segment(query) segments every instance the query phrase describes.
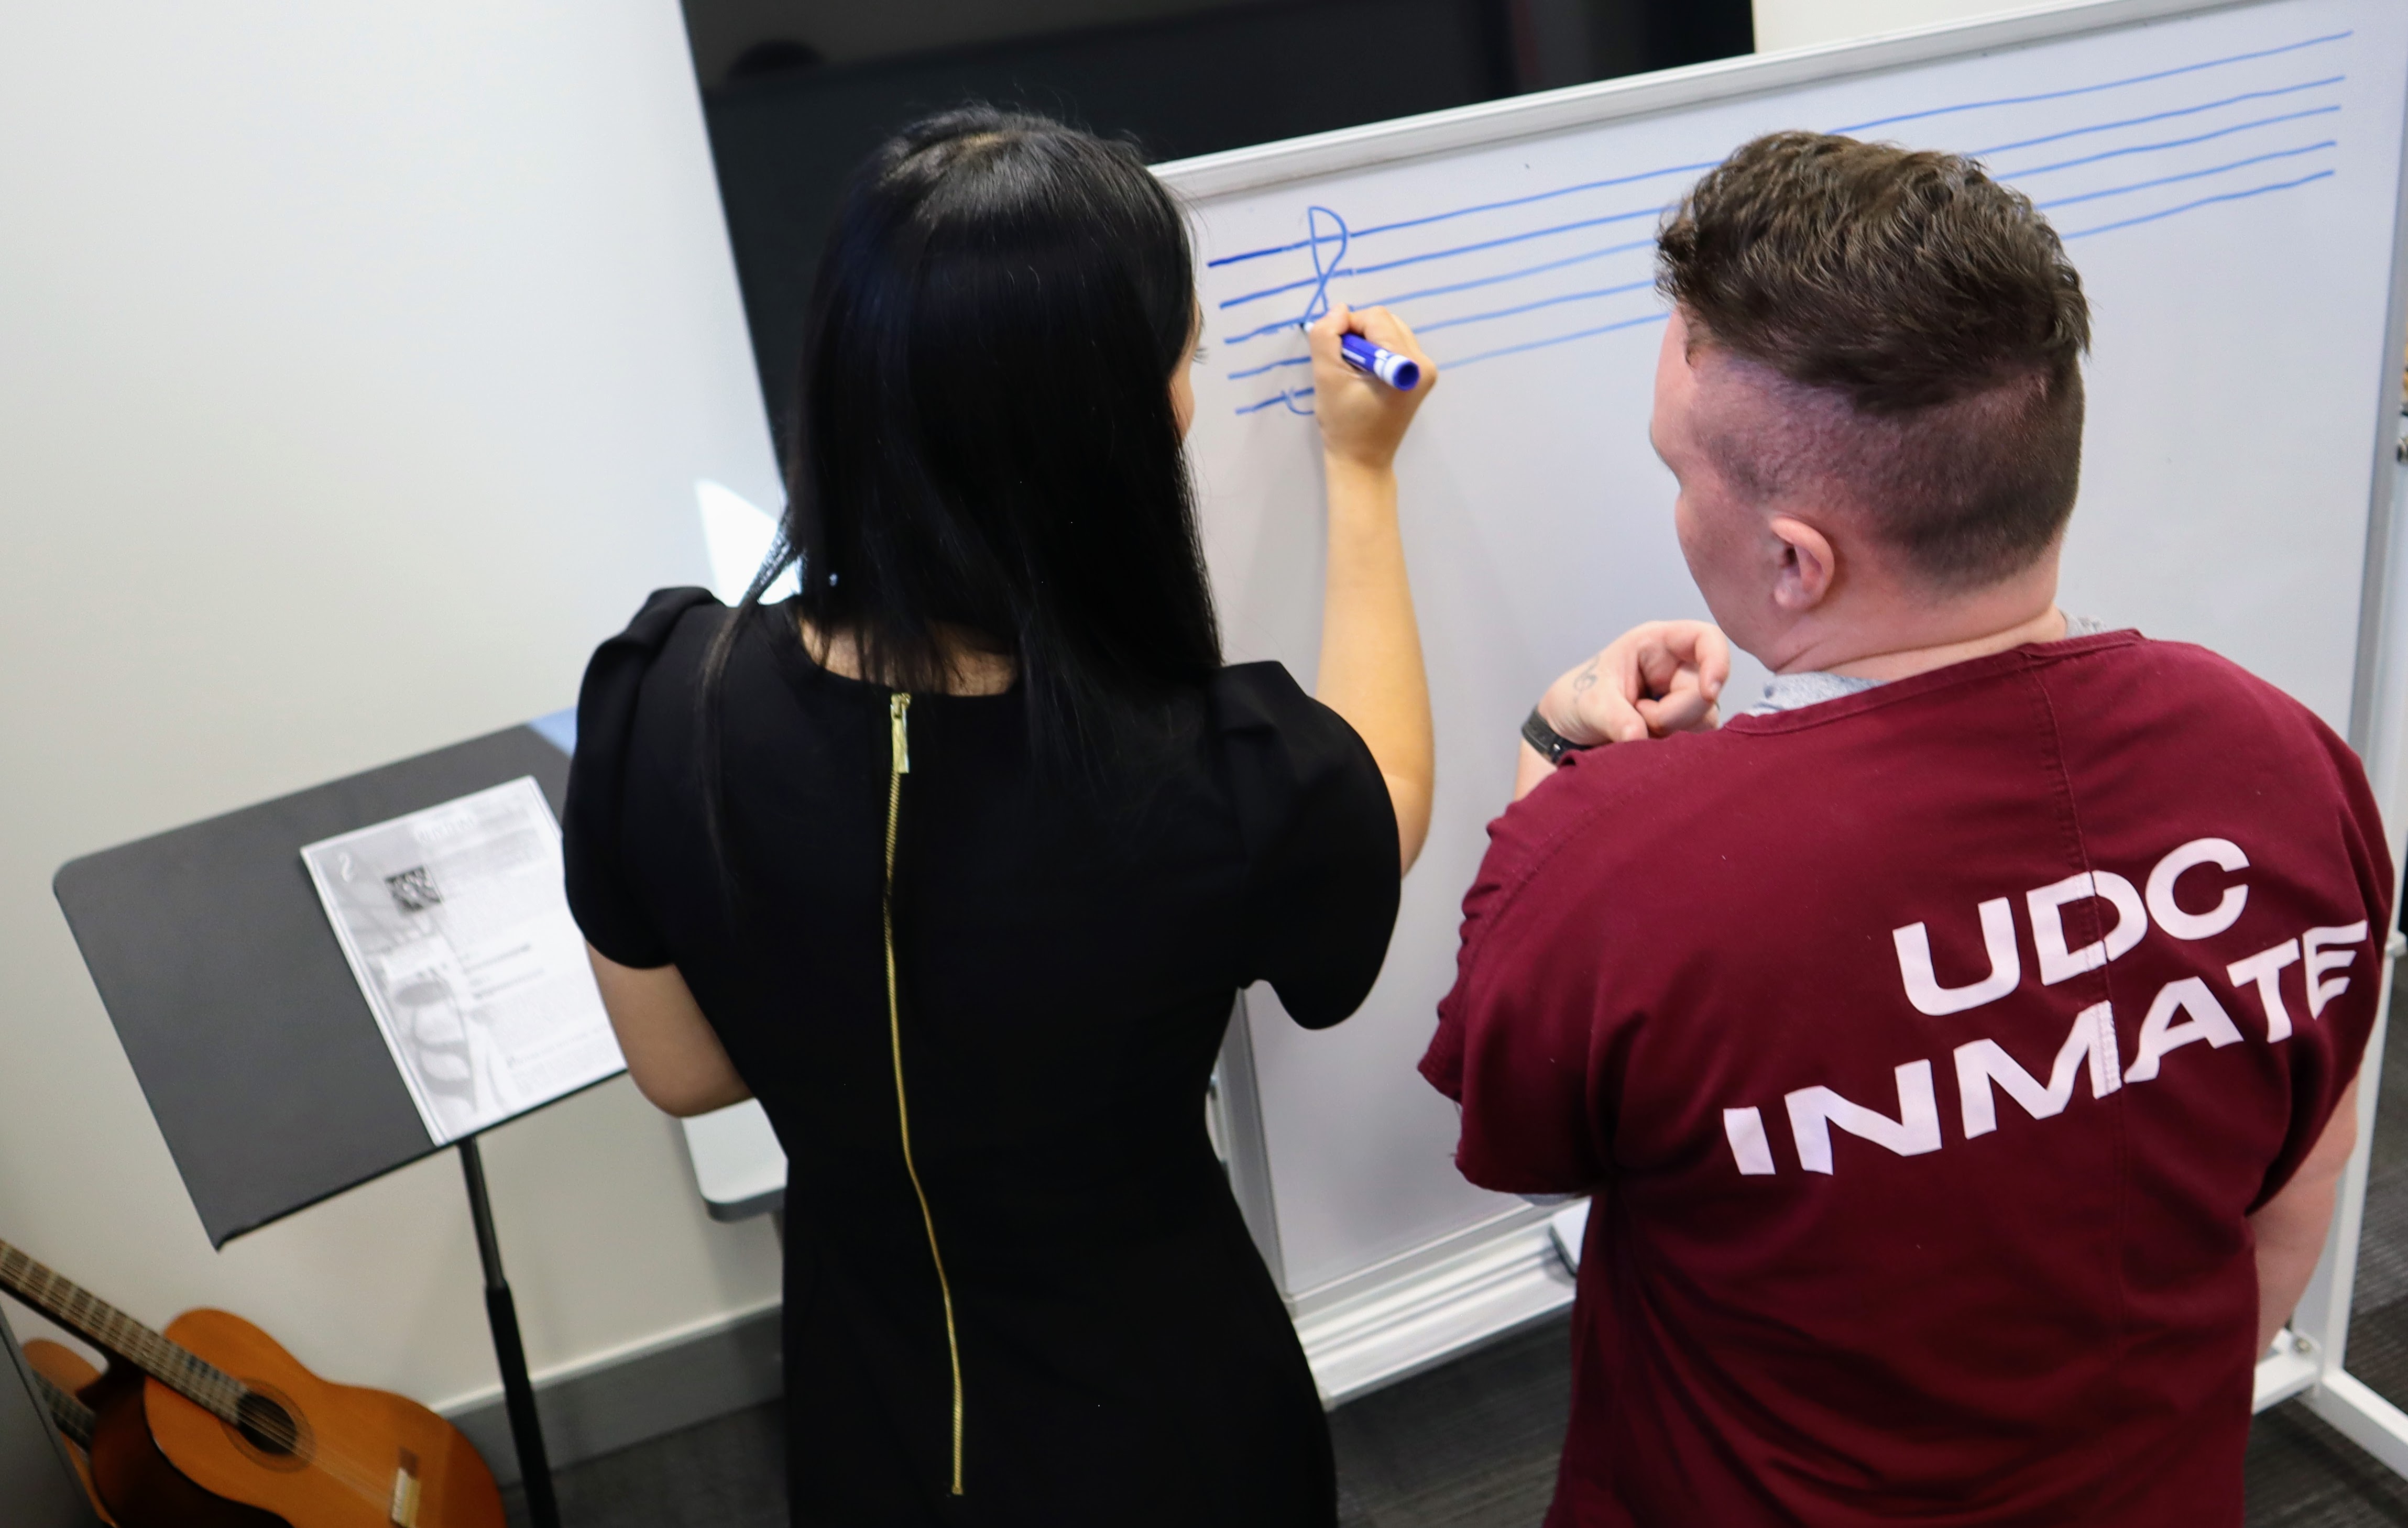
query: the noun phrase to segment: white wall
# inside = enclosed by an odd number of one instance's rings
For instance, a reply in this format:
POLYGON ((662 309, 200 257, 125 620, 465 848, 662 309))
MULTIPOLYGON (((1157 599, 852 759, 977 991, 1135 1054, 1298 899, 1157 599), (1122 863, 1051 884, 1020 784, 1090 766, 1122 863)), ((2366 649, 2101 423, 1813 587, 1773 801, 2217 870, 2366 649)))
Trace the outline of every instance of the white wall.
MULTIPOLYGON (((207 1303, 254 1316, 324 1374, 450 1404, 492 1386, 493 1368, 456 1164, 444 1155, 212 1253, 49 893, 50 875, 69 857, 529 718, 570 703, 585 654, 656 585, 707 578, 692 482, 708 476, 765 505, 779 499, 676 0, 117 0, 0 10, 0 1233, 153 1322, 207 1303)), ((778 1259, 768 1226, 717 1227, 703 1217, 671 1127, 620 1082, 499 1132, 486 1154, 534 1365, 550 1371, 770 1301, 778 1259)))
POLYGON ((1754 30, 1757 52, 1842 41, 1888 32, 2035 7, 2030 0, 1753 0, 1754 30))

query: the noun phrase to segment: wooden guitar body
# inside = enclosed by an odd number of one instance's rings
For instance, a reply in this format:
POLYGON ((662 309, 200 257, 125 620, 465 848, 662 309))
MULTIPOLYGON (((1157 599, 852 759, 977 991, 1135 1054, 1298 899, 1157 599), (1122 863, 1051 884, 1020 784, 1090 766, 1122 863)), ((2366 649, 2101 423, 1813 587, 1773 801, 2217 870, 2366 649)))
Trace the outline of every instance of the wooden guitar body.
POLYGON ((43 1338, 34 1338, 22 1342, 21 1349, 30 1367, 71 1394, 79 1394, 100 1378, 102 1373, 72 1349, 43 1338))
MULTIPOLYGON (((422 1406, 389 1392, 330 1384, 309 1372, 259 1328, 226 1312, 204 1309, 188 1312, 165 1328, 167 1339, 239 1381, 263 1403, 255 1424, 237 1428, 152 1378, 141 1382, 140 1414, 160 1453, 193 1487, 256 1512, 226 1522, 258 1525, 261 1514, 294 1528, 506 1528, 498 1488, 481 1457, 452 1425, 422 1406)), ((105 1499, 116 1506, 96 1443, 93 1462, 105 1499)))
MULTIPOLYGON (((56 1343, 37 1338, 24 1342, 21 1351, 34 1371, 69 1396, 79 1398, 93 1390, 103 1374, 73 1350, 56 1343)), ((79 1475, 97 1515, 113 1528, 116 1521, 99 1497, 92 1477, 89 1456, 84 1446, 68 1436, 68 1449, 79 1475)))
POLYGON ((205 1490, 189 1480, 157 1448, 144 1414, 144 1389, 154 1382, 122 1366, 114 1368, 83 1394, 96 1415, 89 1462, 93 1489, 105 1513, 124 1528, 296 1528, 303 1526, 205 1490))
POLYGON ((204 1492, 181 1476, 157 1449, 142 1414, 142 1377, 130 1368, 105 1375, 70 1349, 39 1338, 24 1343, 23 1353, 33 1369, 87 1411, 61 1428, 98 1517, 118 1528, 290 1528, 281 1520, 204 1492), (95 1478, 95 1467, 108 1481, 106 1494, 95 1478))

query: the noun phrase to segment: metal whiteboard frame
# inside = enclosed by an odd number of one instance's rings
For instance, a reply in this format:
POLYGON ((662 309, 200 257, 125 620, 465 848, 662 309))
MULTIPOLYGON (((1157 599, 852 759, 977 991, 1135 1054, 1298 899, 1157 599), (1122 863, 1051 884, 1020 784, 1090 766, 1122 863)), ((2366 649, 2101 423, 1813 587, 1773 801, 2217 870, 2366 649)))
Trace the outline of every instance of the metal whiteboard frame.
MULTIPOLYGON (((1165 164, 1155 172, 1180 194, 1197 200, 1263 189, 1318 175, 1364 170, 1670 110, 2165 21, 2259 7, 2276 0, 2066 0, 2028 10, 1558 90, 1165 164)), ((1564 1307, 1571 1287, 1548 1242, 1543 1210, 1471 1227, 1342 1282, 1345 1288, 1292 1294, 1290 1303, 1326 1401, 1331 1405, 1433 1365, 1564 1307)), ((2408 766, 2408 616, 2398 593, 2408 586, 2408 536, 2396 535, 2401 366, 2408 340, 2408 119, 2404 117, 2393 231, 2393 278, 2386 321, 2385 364, 2372 381, 2375 424, 2348 741, 2365 762, 2397 866, 2408 839, 2401 775, 2408 766)), ((2379 1086, 2359 1089, 2359 1137, 2342 1181, 2327 1248, 2288 1330, 2258 1368, 2254 1410, 2300 1394, 2317 1414, 2396 1472, 2408 1477, 2408 1413, 2345 1371, 2346 1343, 2379 1086)), ((1229 1139, 1232 1175, 1246 1189, 1248 1221, 1278 1267, 1270 1178, 1257 1119, 1229 1139)), ((1242 1007, 1222 1059, 1223 1087, 1247 1102, 1256 1093, 1242 1007)), ((2382 996, 2361 1074, 2380 1078, 2393 970, 2403 942, 2395 933, 2385 950, 2382 996)))

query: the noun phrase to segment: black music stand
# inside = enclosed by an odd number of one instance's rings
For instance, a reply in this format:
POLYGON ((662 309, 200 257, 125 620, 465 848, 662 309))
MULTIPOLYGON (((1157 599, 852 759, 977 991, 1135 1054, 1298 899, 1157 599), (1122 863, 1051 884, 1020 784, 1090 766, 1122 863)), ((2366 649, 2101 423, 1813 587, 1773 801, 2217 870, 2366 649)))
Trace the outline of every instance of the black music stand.
MULTIPOLYGON (((531 775, 559 813, 574 739, 573 713, 563 713, 70 862, 54 877, 54 891, 213 1247, 439 1150, 413 1106, 299 855, 305 845, 531 775)), ((558 1511, 511 1292, 504 1276, 477 1140, 457 1140, 484 1276, 487 1309, 530 1514, 537 1528, 558 1528, 558 1511)))

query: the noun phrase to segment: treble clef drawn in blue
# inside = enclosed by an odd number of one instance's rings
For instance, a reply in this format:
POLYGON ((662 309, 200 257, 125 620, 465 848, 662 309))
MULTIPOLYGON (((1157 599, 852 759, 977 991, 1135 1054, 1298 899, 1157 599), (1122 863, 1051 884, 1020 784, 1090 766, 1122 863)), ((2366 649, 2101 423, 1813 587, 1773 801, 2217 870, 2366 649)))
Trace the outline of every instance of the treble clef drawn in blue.
POLYGON ((1316 205, 1308 207, 1308 234, 1316 283, 1298 321, 1299 328, 1309 325, 1326 314, 1329 308, 1327 291, 1329 280, 1340 272, 1351 240, 1351 231, 1342 217, 1332 209, 1316 205), (1334 241, 1336 250, 1325 262, 1322 246, 1334 241), (1324 233, 1324 219, 1334 231, 1324 233))
MULTIPOLYGON (((1332 208, 1315 205, 1308 207, 1308 242, 1315 277, 1310 296, 1295 326, 1302 330, 1329 312, 1328 284, 1340 271, 1353 236, 1344 219, 1332 208), (1335 245, 1325 259, 1325 245, 1335 245)), ((1314 410, 1297 406, 1297 398, 1311 396, 1312 387, 1284 389, 1278 398, 1290 413, 1310 418, 1314 410)))

